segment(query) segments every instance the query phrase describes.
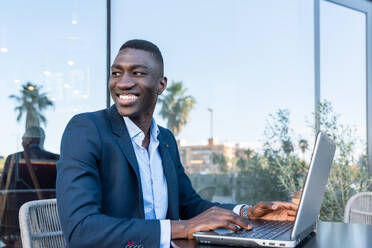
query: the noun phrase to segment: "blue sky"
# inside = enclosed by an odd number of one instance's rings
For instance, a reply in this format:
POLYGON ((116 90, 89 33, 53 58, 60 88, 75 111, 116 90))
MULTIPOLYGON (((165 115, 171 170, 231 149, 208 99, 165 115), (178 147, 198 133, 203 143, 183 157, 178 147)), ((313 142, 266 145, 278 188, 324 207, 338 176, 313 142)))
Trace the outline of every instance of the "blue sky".
MULTIPOLYGON (((214 134, 221 141, 256 146, 263 139, 263 132, 267 117, 282 107, 291 111, 291 123, 296 132, 307 138, 312 139, 308 121, 312 121, 314 87, 313 44, 313 1, 278 0, 245 1, 241 0, 163 1, 112 1, 112 57, 116 56, 119 46, 128 39, 139 38, 151 40, 162 49, 165 62, 165 73, 169 80, 183 81, 189 92, 197 101, 188 123, 179 136, 190 144, 205 142, 210 135, 208 106, 214 109, 214 134)), ((0 124, 1 134, 0 153, 5 155, 18 149, 24 123, 15 123, 14 105, 7 95, 16 93, 21 84, 27 80, 39 82, 55 101, 56 107, 46 112, 48 118, 46 148, 58 153, 60 137, 67 122, 75 113, 105 108, 105 80, 106 26, 104 1, 71 1, 55 2, 33 1, 7 1, 0 11, 1 27, 0 47, 8 47, 8 53, 0 53, 0 83, 3 89, 0 93, 1 112, 4 120, 0 124), (73 61, 74 65, 68 65, 67 61, 73 61), (17 85, 13 80, 21 80, 17 85)), ((322 96, 332 101, 337 112, 342 113, 342 121, 346 124, 356 125, 360 130, 361 137, 365 137, 365 29, 364 14, 327 3, 321 3, 322 96)), ((157 123, 166 124, 157 114, 157 123)))

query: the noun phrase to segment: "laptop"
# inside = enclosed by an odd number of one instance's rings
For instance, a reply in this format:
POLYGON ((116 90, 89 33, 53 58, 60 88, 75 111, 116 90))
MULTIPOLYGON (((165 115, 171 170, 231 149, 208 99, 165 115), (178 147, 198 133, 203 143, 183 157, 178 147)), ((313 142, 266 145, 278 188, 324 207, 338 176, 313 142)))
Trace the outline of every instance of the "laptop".
POLYGON ((334 156, 336 147, 334 142, 326 135, 321 132, 317 134, 310 165, 306 178, 295 221, 294 222, 276 221, 252 221, 253 229, 249 231, 244 229, 235 232, 227 229, 221 228, 206 232, 197 232, 193 234, 194 238, 201 244, 212 244, 232 246, 241 246, 246 247, 251 246, 274 247, 294 247, 308 236, 315 231, 317 221, 330 170, 334 156))

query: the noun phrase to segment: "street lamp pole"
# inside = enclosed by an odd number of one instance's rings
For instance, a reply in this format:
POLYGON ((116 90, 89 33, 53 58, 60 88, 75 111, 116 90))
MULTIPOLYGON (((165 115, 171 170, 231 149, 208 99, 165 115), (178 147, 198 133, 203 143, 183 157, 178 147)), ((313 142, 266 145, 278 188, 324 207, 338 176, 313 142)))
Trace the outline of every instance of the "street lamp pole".
POLYGON ((213 135, 213 109, 211 108, 206 109, 210 112, 210 137, 212 140, 214 136, 213 135))

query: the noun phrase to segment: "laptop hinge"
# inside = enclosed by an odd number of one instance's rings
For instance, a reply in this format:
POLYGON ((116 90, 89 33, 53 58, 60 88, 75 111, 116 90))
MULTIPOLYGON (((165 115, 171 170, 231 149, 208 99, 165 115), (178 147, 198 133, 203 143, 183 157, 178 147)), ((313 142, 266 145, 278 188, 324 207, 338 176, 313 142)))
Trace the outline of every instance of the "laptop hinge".
POLYGON ((311 225, 302 232, 301 233, 296 236, 298 237, 293 237, 293 232, 291 235, 291 239, 294 240, 299 241, 303 240, 306 236, 308 236, 314 229, 315 231, 316 223, 315 223, 311 225))

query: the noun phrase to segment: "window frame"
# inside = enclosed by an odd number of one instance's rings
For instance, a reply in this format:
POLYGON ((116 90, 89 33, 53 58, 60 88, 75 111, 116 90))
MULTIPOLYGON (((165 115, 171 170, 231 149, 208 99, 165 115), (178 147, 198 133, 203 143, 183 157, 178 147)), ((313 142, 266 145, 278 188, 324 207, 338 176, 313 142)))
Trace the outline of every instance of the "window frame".
POLYGON ((111 0, 106 0, 106 21, 107 25, 106 36, 106 78, 106 107, 109 108, 111 103, 110 93, 109 88, 109 83, 111 71, 111 0))

